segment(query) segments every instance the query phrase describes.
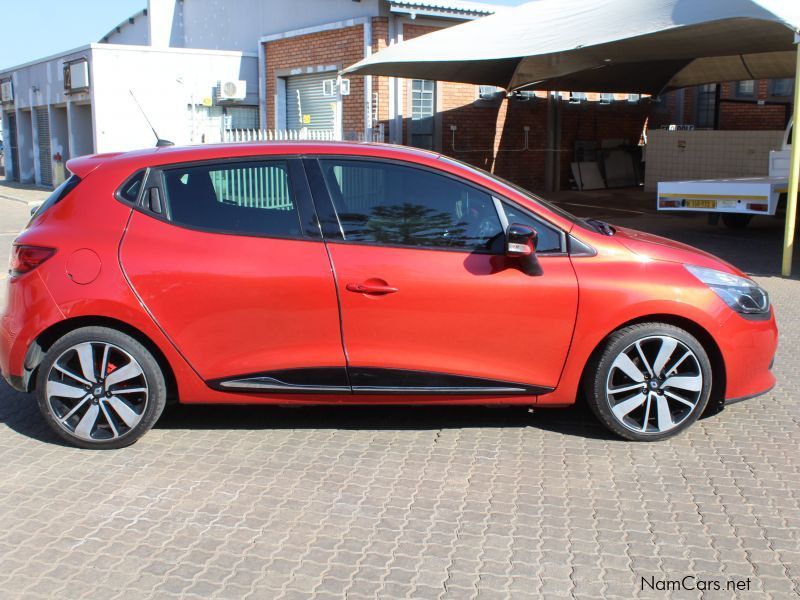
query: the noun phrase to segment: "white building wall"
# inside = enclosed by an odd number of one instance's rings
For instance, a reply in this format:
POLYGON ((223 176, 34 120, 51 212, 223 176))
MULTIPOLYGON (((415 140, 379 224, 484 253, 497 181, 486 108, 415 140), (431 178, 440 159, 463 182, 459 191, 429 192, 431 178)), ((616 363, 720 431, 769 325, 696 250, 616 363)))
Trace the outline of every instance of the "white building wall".
POLYGON ((89 100, 89 94, 74 94, 69 96, 64 92, 63 71, 64 63, 81 58, 86 58, 91 67, 91 46, 87 46, 16 67, 12 70, 0 72, 0 77, 4 77, 11 73, 14 97, 14 109, 19 110, 37 106, 65 103, 68 99, 75 100, 89 100))
POLYGON ((105 40, 107 43, 116 44, 147 45, 149 33, 149 21, 147 15, 139 13, 133 18, 133 22, 128 21, 121 24, 115 29, 109 32, 105 40))
POLYGON ((184 2, 180 0, 148 0, 148 9, 147 14, 149 35, 148 40, 149 45, 156 47, 184 47, 183 32, 183 10, 184 2))
POLYGON ((304 0, 300 1, 276 0, 189 0, 182 2, 185 47, 196 48, 233 49, 257 53, 259 37, 349 19, 380 15, 382 6, 381 0, 362 0, 358 3, 351 0, 304 0))
POLYGON ((156 49, 137 47, 99 45, 94 47, 93 75, 94 79, 93 100, 96 152, 124 151, 154 146, 156 140, 144 116, 131 95, 131 91, 161 138, 170 140, 177 144, 195 144, 205 142, 218 141, 220 135, 219 120, 210 129, 207 124, 209 110, 202 106, 204 99, 214 98, 219 81, 244 79, 248 81, 249 103, 255 106, 257 102, 257 57, 235 52, 176 49, 156 49), (194 119, 190 108, 194 106, 194 119))

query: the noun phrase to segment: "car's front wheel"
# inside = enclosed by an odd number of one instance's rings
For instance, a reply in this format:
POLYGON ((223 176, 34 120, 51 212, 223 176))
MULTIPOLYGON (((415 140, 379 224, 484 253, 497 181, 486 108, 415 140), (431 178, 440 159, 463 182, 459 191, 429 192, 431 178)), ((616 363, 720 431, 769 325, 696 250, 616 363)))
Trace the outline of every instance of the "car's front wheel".
POLYGON ((137 340, 119 331, 103 327, 87 327, 70 332, 53 344, 47 352, 39 368, 37 382, 37 393, 40 409, 47 422, 60 437, 72 444, 83 448, 110 449, 125 447, 133 443, 152 427, 162 412, 166 401, 166 387, 163 373, 153 355, 137 340))
POLYGON ((664 323, 642 323, 623 328, 611 335, 602 349, 588 368, 584 385, 589 405, 599 420, 611 430, 624 438, 637 441, 656 441, 675 435, 689 427, 702 413, 708 402, 711 390, 712 368, 706 351, 697 339, 685 330, 664 323))

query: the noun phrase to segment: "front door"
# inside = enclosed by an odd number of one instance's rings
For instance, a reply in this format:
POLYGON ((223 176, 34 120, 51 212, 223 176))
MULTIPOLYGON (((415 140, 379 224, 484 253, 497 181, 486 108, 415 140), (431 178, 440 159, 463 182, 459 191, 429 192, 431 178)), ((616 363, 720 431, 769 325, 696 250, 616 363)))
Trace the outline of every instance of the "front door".
POLYGON ((327 252, 317 229, 307 223, 316 219, 300 162, 294 159, 247 160, 171 166, 149 177, 144 192, 144 209, 134 211, 120 250, 121 263, 131 285, 151 315, 201 377, 221 389, 236 391, 319 391, 348 391, 336 293, 327 252), (160 190, 158 202, 149 197, 151 189, 160 190), (151 182, 160 179, 162 183, 152 189, 151 182))
MULTIPOLYGON (((315 196, 326 191, 338 217, 338 239, 328 239, 328 246, 337 278, 350 380, 356 393, 538 394, 556 387, 570 343, 577 309, 577 282, 571 263, 563 251, 563 234, 554 228, 537 220, 544 276, 529 277, 504 256, 504 231, 497 202, 487 192, 435 171, 401 163, 359 159, 323 158, 306 163, 310 173, 325 183, 315 186, 315 196)), ((518 222, 514 206, 505 206, 510 218, 518 222)))

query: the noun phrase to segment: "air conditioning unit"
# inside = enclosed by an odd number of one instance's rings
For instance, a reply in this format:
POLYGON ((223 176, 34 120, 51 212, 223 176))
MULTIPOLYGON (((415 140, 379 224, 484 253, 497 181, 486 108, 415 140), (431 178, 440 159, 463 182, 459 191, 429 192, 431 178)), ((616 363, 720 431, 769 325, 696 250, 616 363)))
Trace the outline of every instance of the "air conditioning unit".
POLYGON ((218 88, 217 95, 217 101, 243 100, 246 96, 246 81, 242 80, 236 80, 232 81, 221 81, 218 88))
POLYGON ((13 102, 13 88, 11 80, 8 80, 0 82, 0 102, 6 103, 7 102, 13 102))

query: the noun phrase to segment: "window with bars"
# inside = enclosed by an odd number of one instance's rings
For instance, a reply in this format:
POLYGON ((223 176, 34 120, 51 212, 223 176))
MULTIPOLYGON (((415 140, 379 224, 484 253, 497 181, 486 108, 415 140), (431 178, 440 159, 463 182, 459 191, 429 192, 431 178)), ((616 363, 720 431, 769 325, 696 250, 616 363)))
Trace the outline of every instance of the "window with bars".
POLYGON ((435 82, 430 80, 412 80, 411 91, 411 145, 420 148, 433 149, 434 143, 435 87, 435 82))
POLYGON ((697 97, 695 126, 698 128, 714 128, 716 117, 716 84, 707 84, 698 87, 697 92, 697 97))
POLYGON ((770 80, 770 85, 769 87, 771 96, 780 97, 790 97, 793 95, 795 79, 791 78, 786 79, 774 79, 770 80))
POLYGON ((743 80, 735 83, 734 91, 734 95, 738 98, 751 98, 755 97, 756 93, 756 82, 753 80, 743 80))

